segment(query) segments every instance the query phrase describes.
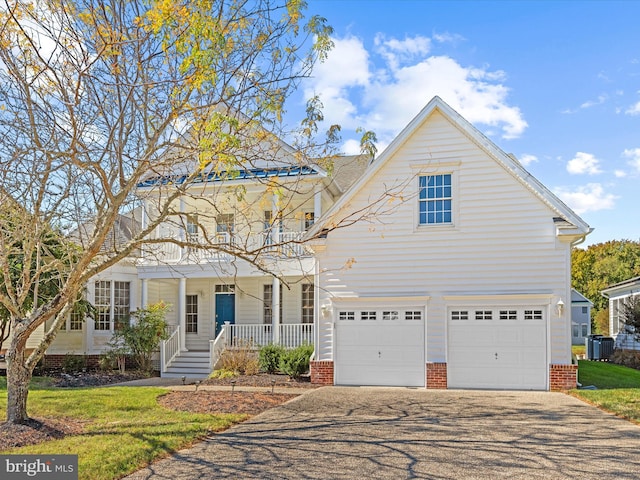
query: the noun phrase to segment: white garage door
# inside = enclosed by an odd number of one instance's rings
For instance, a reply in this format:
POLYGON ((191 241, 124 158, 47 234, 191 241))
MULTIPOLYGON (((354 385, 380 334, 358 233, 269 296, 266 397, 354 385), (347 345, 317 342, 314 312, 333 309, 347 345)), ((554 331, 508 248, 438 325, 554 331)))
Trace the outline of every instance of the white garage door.
POLYGON ((358 309, 337 311, 336 332, 335 382, 339 385, 417 386, 425 386, 424 335, 424 308, 409 309, 383 308, 381 309, 358 309))
POLYGON ((547 389, 547 377, 546 330, 545 309, 538 307, 519 307, 501 307, 453 308, 449 309, 448 334, 447 375, 448 388, 543 389, 547 389))

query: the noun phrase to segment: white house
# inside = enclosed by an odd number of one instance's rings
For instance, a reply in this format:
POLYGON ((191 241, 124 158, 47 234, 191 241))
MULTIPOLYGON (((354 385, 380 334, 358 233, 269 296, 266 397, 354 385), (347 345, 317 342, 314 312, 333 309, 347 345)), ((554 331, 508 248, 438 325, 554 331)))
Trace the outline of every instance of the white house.
POLYGON ((437 96, 403 130, 356 183, 311 227, 310 237, 325 230, 325 237, 311 242, 318 265, 317 287, 319 298, 312 382, 342 385, 390 385, 441 388, 556 389, 575 387, 577 366, 571 363, 571 315, 566 305, 570 304, 570 249, 592 231, 587 224, 538 181, 511 155, 506 154, 437 96), (331 226, 354 210, 364 209, 372 193, 393 187, 403 185, 403 193, 397 196, 394 212, 375 223, 356 223, 349 228, 331 230, 331 226))
POLYGON ((609 333, 615 340, 615 344, 616 348, 636 350, 640 350, 640 342, 637 342, 632 334, 625 332, 625 325, 621 318, 623 304, 631 298, 640 296, 640 276, 626 280, 610 286, 601 292, 609 300, 609 333))
MULTIPOLYGON (((171 338, 162 345, 160 365, 162 375, 206 376, 224 346, 246 338, 258 343, 278 342, 291 346, 310 340, 316 346, 310 372, 314 383, 346 385, 391 385, 445 388, 560 389, 576 386, 576 366, 571 364, 571 346, 570 283, 570 249, 591 231, 588 225, 526 171, 514 157, 505 153, 436 96, 372 164, 360 157, 337 158, 334 168, 327 171, 313 164, 300 164, 290 146, 280 150, 292 159, 288 166, 266 162, 222 178, 214 171, 192 186, 175 206, 176 215, 157 227, 153 238, 161 242, 132 259, 103 272, 88 287, 88 297, 100 310, 96 321, 71 319, 48 353, 70 352, 98 355, 128 311, 161 300, 174 305, 169 319, 171 338), (162 239, 185 239, 217 245, 218 251, 189 250, 162 239), (255 262, 233 255, 236 244, 260 253, 255 262)), ((142 226, 154 218, 154 195, 181 181, 179 176, 151 178, 139 185, 138 193, 145 202, 139 220, 142 226)))
POLYGON ((585 345, 585 340, 591 333, 591 308, 593 307, 593 303, 578 291, 572 288, 571 295, 571 311, 572 333, 572 345, 585 345))

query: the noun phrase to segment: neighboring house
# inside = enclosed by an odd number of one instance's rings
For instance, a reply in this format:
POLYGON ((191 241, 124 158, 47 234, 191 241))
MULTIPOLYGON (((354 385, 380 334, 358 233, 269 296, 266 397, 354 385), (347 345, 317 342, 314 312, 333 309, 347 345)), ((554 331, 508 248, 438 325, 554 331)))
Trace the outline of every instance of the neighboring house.
POLYGON ((625 324, 621 318, 622 305, 631 298, 640 296, 640 276, 609 286, 600 293, 609 300, 609 333, 615 340, 615 344, 616 348, 640 350, 640 342, 636 341, 633 335, 624 331, 625 324))
POLYGON ((591 333, 591 308, 593 307, 593 303, 573 288, 571 294, 571 311, 572 333, 572 345, 585 345, 585 340, 591 333))
POLYGON ((316 283, 319 304, 312 375, 313 382, 342 385, 386 385, 440 388, 557 389, 576 387, 576 365, 572 365, 570 310, 563 307, 570 300, 570 249, 592 231, 589 226, 529 173, 513 156, 506 154, 437 96, 409 123, 362 176, 314 225, 308 236, 316 235, 353 211, 365 207, 371 193, 405 184, 404 194, 398 196, 394 212, 376 223, 357 223, 348 228, 334 230, 311 242, 320 271, 316 283))

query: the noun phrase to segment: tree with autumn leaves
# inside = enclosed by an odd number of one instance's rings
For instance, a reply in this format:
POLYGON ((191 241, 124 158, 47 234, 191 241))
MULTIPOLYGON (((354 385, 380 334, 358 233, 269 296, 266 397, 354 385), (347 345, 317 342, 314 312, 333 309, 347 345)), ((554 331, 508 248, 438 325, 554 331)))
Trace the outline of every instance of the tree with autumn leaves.
POLYGON ((594 308, 592 313, 596 333, 608 334, 608 300, 599 293, 612 284, 618 283, 640 275, 640 241, 622 240, 612 240, 607 242, 591 245, 584 249, 576 248, 572 249, 572 287, 580 292, 593 302, 594 308))
MULTIPOLYGON (((322 17, 306 17, 304 0, 6 0, 0 4, 0 200, 3 213, 18 205, 20 214, 11 216, 11 227, 1 232, 0 275, 11 282, 0 293, 0 308, 12 327, 7 355, 8 393, 7 421, 17 423, 27 420, 28 386, 35 366, 53 340, 89 279, 135 252, 146 249, 148 255, 163 240, 181 247, 202 249, 231 248, 228 253, 262 268, 259 251, 207 243, 191 244, 189 238, 151 239, 151 234, 164 220, 183 226, 190 220, 175 205, 190 194, 189 187, 211 173, 221 180, 266 159, 304 165, 310 157, 329 168, 339 133, 337 125, 319 133, 322 114, 319 99, 310 99, 305 118, 290 128, 283 121, 286 100, 331 47, 331 29, 322 17), (152 200, 141 198, 136 186, 150 178, 172 178, 178 172, 181 182, 158 182, 152 200), (124 220, 139 212, 144 199, 153 209, 124 238, 118 234, 124 220), (33 352, 26 351, 26 340, 42 325, 48 326, 43 338, 33 352), (57 282, 46 296, 39 284, 49 277, 57 282), (55 255, 44 256, 53 234, 58 248, 55 255), (294 156, 279 140, 285 137, 295 148, 294 156), (24 258, 20 272, 16 270, 15 258, 24 258)), ((371 132, 364 132, 364 150, 373 153, 371 132)), ((287 198, 284 187, 273 184, 267 187, 287 198)), ((239 189, 233 193, 241 203, 245 193, 239 189)))

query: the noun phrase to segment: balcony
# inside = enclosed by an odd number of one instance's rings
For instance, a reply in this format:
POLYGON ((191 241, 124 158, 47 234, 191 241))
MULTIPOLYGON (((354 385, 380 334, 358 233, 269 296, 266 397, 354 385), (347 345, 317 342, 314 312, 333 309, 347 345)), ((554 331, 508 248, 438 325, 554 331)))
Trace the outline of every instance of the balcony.
POLYGON ((223 250, 232 250, 236 248, 248 252, 253 252, 276 258, 288 259, 310 257, 311 253, 303 244, 297 243, 301 239, 305 232, 281 232, 279 242, 274 242, 268 231, 246 236, 241 236, 237 234, 221 233, 216 234, 214 246, 219 246, 221 250, 203 250, 195 248, 184 248, 169 242, 155 246, 152 251, 148 251, 143 254, 140 263, 141 265, 190 264, 197 264, 217 262, 230 262, 235 256, 223 250))

